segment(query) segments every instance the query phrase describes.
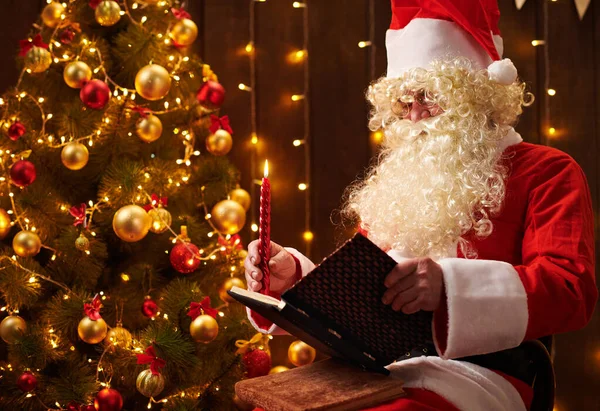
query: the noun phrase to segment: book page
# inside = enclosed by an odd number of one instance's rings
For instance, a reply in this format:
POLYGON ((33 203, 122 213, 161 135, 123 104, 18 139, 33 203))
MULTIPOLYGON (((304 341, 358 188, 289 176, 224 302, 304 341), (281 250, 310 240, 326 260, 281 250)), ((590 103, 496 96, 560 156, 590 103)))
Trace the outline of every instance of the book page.
POLYGON ((285 305, 285 301, 281 301, 273 297, 269 296, 256 292, 244 289, 234 286, 229 290, 233 293, 244 296, 248 298, 262 302, 266 304, 278 307, 281 310, 285 305))

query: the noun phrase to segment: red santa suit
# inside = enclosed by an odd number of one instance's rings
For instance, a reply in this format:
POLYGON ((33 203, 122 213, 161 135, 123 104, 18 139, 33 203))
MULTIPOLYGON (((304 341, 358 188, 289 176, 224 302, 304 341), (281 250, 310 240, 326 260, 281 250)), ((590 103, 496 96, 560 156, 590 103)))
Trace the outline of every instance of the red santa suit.
MULTIPOLYGON (((502 143, 503 159, 510 168, 505 199, 501 212, 493 218, 493 233, 483 240, 469 239, 477 252, 477 259, 466 259, 454 248, 438 262, 442 266, 445 291, 443 302, 434 315, 432 326, 435 346, 439 356, 424 356, 390 364, 387 368, 403 380, 409 396, 369 410, 478 410, 495 411, 528 409, 533 392, 526 383, 497 371, 455 359, 513 348, 528 340, 579 329, 590 320, 597 298, 594 271, 594 247, 593 214, 589 189, 583 172, 572 158, 556 149, 522 142, 521 136, 511 128, 502 143)), ((389 67, 388 76, 397 75, 407 68, 421 66, 448 53, 447 38, 456 54, 469 57, 477 68, 484 68, 503 53, 497 26, 497 6, 494 0, 442 2, 419 0, 392 0, 394 19, 387 37, 389 67), (477 15, 468 20, 488 28, 472 27, 464 21, 464 10, 477 15), (393 52, 401 47, 400 55, 393 52), (429 34, 431 39, 422 41, 429 34)), ((248 310, 249 319, 258 330, 274 334, 284 333, 276 326, 256 317, 248 310)), ((314 268, 314 263, 295 250, 288 249, 297 259, 299 275, 305 275, 314 268)), ((408 257, 396 249, 388 253, 398 261, 408 257)), ((500 82, 506 73, 499 72, 500 82)))

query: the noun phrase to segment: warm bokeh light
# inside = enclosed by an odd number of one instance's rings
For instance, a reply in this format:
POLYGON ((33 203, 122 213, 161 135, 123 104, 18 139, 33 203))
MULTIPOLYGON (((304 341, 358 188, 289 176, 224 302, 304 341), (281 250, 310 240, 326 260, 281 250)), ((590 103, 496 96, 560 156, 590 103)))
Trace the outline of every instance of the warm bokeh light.
POLYGON ((364 48, 372 45, 372 42, 370 41, 361 41, 358 43, 358 47, 360 48, 364 48))
POLYGON ((535 39, 537 40, 533 40, 531 43, 534 47, 543 45, 545 44, 545 40, 541 40, 535 39))
POLYGON ((373 132, 372 133, 371 131, 370 136, 372 143, 377 145, 382 143, 383 142, 384 134, 382 130, 378 130, 373 132))
POLYGON ((306 97, 303 95, 295 95, 297 94, 293 95, 292 94, 291 99, 292 101, 296 102, 304 99, 306 97))
POLYGON ((551 128, 548 128, 548 134, 551 136, 555 135, 557 130, 553 127, 549 127, 551 128))
POLYGON ((251 87, 248 86, 243 83, 240 83, 238 86, 239 89, 243 91, 251 91, 251 87))
POLYGON ((556 90, 551 88, 550 87, 547 91, 548 95, 552 96, 556 95, 556 90))
POLYGON ((254 145, 258 144, 258 137, 254 132, 251 137, 251 143, 254 145))
POLYGON ((301 140, 297 139, 293 141, 293 145, 296 147, 298 147, 303 144, 304 144, 304 140, 301 140))
POLYGON ((259 228, 257 224, 255 223, 254 222, 251 226, 251 230, 254 232, 257 232, 259 228))
POLYGON ((308 242, 313 240, 314 238, 314 234, 310 231, 305 231, 303 234, 303 239, 308 242))
POLYGON ((306 4, 301 2, 296 1, 293 3, 293 7, 296 8, 302 8, 306 7, 306 4))
POLYGON ((304 183, 301 183, 298 185, 298 189, 302 191, 306 190, 308 186, 304 183))
POLYGON ((250 42, 246 45, 245 50, 246 52, 250 54, 251 53, 254 51, 254 46, 253 42, 250 42))

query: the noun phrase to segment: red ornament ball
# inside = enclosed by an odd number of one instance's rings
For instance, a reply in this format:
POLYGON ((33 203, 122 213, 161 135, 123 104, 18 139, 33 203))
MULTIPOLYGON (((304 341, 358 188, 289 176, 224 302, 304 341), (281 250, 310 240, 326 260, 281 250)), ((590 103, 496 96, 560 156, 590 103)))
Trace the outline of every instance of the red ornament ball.
POLYGON ((149 298, 146 298, 142 306, 142 313, 145 317, 150 318, 154 318, 157 314, 159 310, 159 308, 155 301, 149 298))
POLYGON ((91 109, 100 110, 104 109, 110 98, 110 89, 106 83, 98 79, 94 79, 86 83, 80 90, 80 98, 84 105, 91 109))
POLYGON ((75 33, 71 28, 67 28, 60 33, 59 37, 59 41, 63 44, 67 45, 71 43, 74 39, 75 35, 75 33))
POLYGON ((116 390, 108 388, 106 388, 98 392, 94 401, 94 406, 97 411, 120 411, 123 406, 123 399, 120 393, 116 390))
POLYGON ((24 392, 30 392, 34 390, 37 386, 38 381, 36 377, 30 372, 24 372, 17 380, 17 385, 20 390, 24 392))
POLYGON ((208 81, 200 87, 197 93, 197 99, 202 107, 211 110, 215 110, 221 107, 224 101, 225 97, 225 90, 223 86, 219 83, 214 81, 208 81))
POLYGON ((178 242, 171 251, 170 256, 170 262, 174 269, 180 273, 185 274, 194 272, 200 265, 201 261, 198 257, 199 255, 199 251, 198 247, 191 243, 178 242))
POLYGON ((67 411, 82 411, 80 404, 74 401, 70 401, 66 408, 67 411))
POLYGON ((80 409, 80 411, 96 411, 96 407, 95 409, 94 405, 82 405, 80 409))
POLYGON ((26 133, 26 128, 21 122, 17 121, 16 121, 9 127, 8 131, 8 135, 11 140, 16 141, 26 133))
POLYGON ((264 376, 268 374, 272 367, 271 358, 269 354, 263 350, 255 349, 244 354, 242 361, 246 368, 247 372, 247 377, 250 378, 264 376))
POLYGON ((35 181, 36 177, 36 169, 33 163, 27 160, 20 160, 13 164, 10 170, 10 176, 12 183, 19 187, 25 187, 31 184, 35 181))

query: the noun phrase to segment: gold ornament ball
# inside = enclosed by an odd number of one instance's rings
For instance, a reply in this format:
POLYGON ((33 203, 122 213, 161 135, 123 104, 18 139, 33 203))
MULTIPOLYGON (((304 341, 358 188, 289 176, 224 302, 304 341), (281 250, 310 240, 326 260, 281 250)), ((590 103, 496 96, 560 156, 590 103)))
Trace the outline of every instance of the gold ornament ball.
POLYGON ((50 52, 46 49, 37 46, 33 46, 26 54, 24 58, 24 67, 34 73, 40 73, 45 71, 49 68, 52 63, 52 58, 50 52))
POLYGON ((42 243, 38 235, 30 231, 25 231, 25 230, 18 233, 13 239, 13 249, 16 254, 22 257, 33 257, 39 253, 42 245, 42 243))
POLYGON ((233 190, 232 190, 229 194, 230 199, 239 203, 247 212, 250 207, 251 203, 251 198, 249 193, 245 190, 241 188, 237 188, 233 190))
POLYGON ((146 211, 142 207, 135 205, 129 205, 120 208, 115 214, 113 220, 113 230, 120 239, 127 242, 136 242, 142 240, 147 234, 152 224, 152 219, 146 211))
POLYGON ((102 26, 111 26, 115 24, 119 21, 121 17, 120 13, 121 9, 119 5, 116 1, 110 0, 104 0, 98 4, 95 10, 95 18, 98 23, 102 26))
POLYGON ((227 131, 222 129, 218 129, 214 134, 209 135, 206 139, 206 147, 208 151, 212 154, 216 156, 223 156, 229 153, 232 147, 233 143, 231 134, 227 131))
POLYGON ((213 207, 211 214, 211 219, 217 230, 224 235, 233 235, 239 232, 244 226, 246 219, 246 213, 243 207, 238 203, 232 200, 222 200, 213 207))
POLYGON ((217 337, 219 328, 216 320, 212 316, 204 314, 199 316, 191 322, 190 327, 190 334, 194 341, 199 342, 208 343, 212 341, 217 337))
POLYGON ((105 339, 107 335, 108 329, 106 322, 101 318, 97 320, 93 320, 86 316, 79 322, 78 327, 78 334, 81 340, 89 344, 95 344, 99 343, 105 339))
POLYGON ((148 213, 152 220, 150 231, 157 234, 160 234, 166 231, 172 222, 172 217, 169 211, 164 208, 161 207, 149 210, 148 213))
POLYGON ((130 332, 126 329, 119 325, 115 326, 108 331, 105 339, 104 340, 105 344, 125 349, 131 347, 132 343, 132 336, 130 332))
POLYGON ((179 20, 172 28, 170 32, 170 36, 177 46, 188 46, 192 44, 196 39, 198 35, 198 28, 196 24, 190 19, 185 18, 179 20))
POLYGON ((8 344, 14 344, 20 341, 24 335, 27 329, 27 325, 24 319, 19 316, 15 315, 10 315, 5 317, 0 324, 0 338, 8 344))
POLYGON ((277 367, 273 367, 269 372, 269 374, 275 374, 287 371, 289 370, 289 368, 285 366, 275 366, 277 367))
POLYGON ((81 88, 87 81, 91 80, 92 76, 92 71, 90 67, 85 63, 81 61, 76 61, 70 63, 66 65, 63 73, 63 77, 65 82, 69 87, 77 89, 81 88))
POLYGON ((51 28, 55 27, 59 24, 61 20, 61 16, 64 12, 64 8, 61 3, 56 2, 52 2, 47 5, 43 10, 41 15, 43 23, 47 26, 51 28))
POLYGON ((64 166, 69 169, 75 171, 79 170, 83 168, 87 165, 89 158, 89 152, 86 146, 78 142, 71 142, 64 146, 61 152, 61 160, 64 166))
POLYGON ((312 347, 305 343, 299 340, 297 340, 290 345, 288 351, 288 359, 296 366, 302 366, 310 364, 313 362, 316 356, 316 350, 312 347))
POLYGON ((168 71, 162 66, 154 64, 150 64, 140 69, 136 75, 135 82, 135 86, 136 90, 144 99, 152 101, 160 100, 168 94, 171 86, 171 79, 168 71))
POLYGON ((245 289, 246 287, 245 283, 239 278, 235 277, 231 277, 226 279, 219 289, 219 295, 222 301, 228 303, 232 303, 237 301, 231 297, 227 292, 234 286, 240 288, 245 289))
POLYGON ((0 240, 4 239, 9 233, 12 227, 11 222, 11 220, 10 216, 5 209, 0 208, 0 240))
POLYGON ((141 140, 147 143, 153 142, 160 138, 163 130, 163 126, 161 121, 156 115, 150 114, 145 118, 140 118, 136 124, 136 133, 141 140))
POLYGON ((88 251, 90 247, 90 244, 89 239, 85 237, 83 233, 81 233, 79 237, 75 240, 75 246, 78 250, 83 251, 88 251))
POLYGON ((165 384, 164 377, 160 374, 154 375, 150 369, 148 369, 141 372, 136 379, 136 387, 139 392, 143 395, 147 397, 154 397, 158 395, 163 391, 165 384))

